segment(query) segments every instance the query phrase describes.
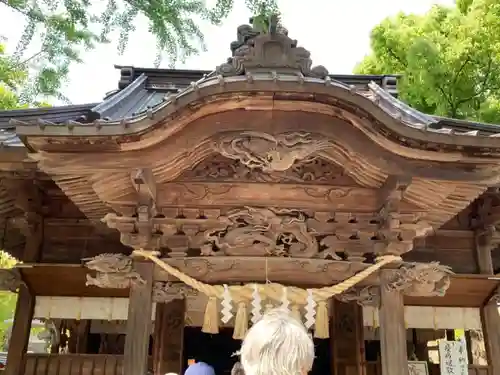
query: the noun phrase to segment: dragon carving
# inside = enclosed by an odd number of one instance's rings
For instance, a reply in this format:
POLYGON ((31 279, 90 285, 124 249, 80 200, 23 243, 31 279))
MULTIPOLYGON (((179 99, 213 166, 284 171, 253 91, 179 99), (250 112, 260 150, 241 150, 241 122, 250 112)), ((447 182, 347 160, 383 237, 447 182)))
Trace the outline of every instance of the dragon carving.
POLYGON ((313 154, 330 147, 330 142, 323 140, 308 133, 300 132, 295 132, 280 134, 275 136, 265 133, 248 131, 240 133, 237 135, 228 135, 219 140, 214 146, 215 150, 225 157, 233 160, 237 160, 250 169, 257 169, 267 173, 276 172, 282 172, 286 171, 292 167, 296 161, 308 160, 312 158, 313 154))
POLYGON ((243 255, 260 256, 272 255, 277 256, 289 256, 310 258, 318 253, 318 244, 313 232, 309 230, 306 222, 307 217, 299 211, 287 209, 244 207, 246 208, 230 211, 222 220, 228 224, 224 230, 209 230, 205 232, 205 254, 207 251, 213 255, 245 256, 243 255), (215 253, 210 251, 214 248, 218 249, 215 253))
POLYGON ((134 271, 131 258, 123 254, 106 254, 106 253, 87 260, 85 266, 90 270, 96 271, 96 276, 86 275, 87 280, 86 283, 87 286, 95 286, 103 288, 112 288, 123 289, 128 288, 134 283, 144 283, 144 281, 136 271, 134 271))
POLYGON ((394 278, 388 285, 389 288, 401 291, 408 296, 422 297, 439 296, 444 296, 450 285, 450 275, 453 274, 450 267, 441 265, 437 262, 429 263, 416 263, 408 266, 404 266, 395 274, 394 278))

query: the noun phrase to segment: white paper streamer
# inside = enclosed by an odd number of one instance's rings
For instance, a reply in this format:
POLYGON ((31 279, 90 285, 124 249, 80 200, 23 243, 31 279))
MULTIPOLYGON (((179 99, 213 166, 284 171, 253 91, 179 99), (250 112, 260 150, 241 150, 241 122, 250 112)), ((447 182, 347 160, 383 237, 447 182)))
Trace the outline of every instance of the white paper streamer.
POLYGON ((232 300, 230 292, 228 287, 226 283, 222 286, 224 287, 223 298, 222 302, 221 303, 222 308, 221 311, 221 321, 226 324, 230 321, 233 316, 232 311, 232 300))
POLYGON ((285 287, 283 287, 283 292, 281 302, 282 302, 281 307, 282 308, 288 311, 290 311, 289 308, 289 303, 290 305, 288 298, 287 288, 285 287))
POLYGON ((261 317, 261 304, 262 300, 259 293, 258 286, 257 284, 254 284, 254 288, 252 296, 252 304, 251 302, 252 308, 252 315, 251 322, 254 324, 258 322, 261 317))
POLYGON ((317 304, 314 300, 313 295, 313 293, 311 289, 307 289, 308 296, 307 299, 307 303, 305 307, 306 312, 305 316, 306 320, 305 325, 307 329, 309 329, 314 325, 315 321, 316 309, 315 309, 317 304))

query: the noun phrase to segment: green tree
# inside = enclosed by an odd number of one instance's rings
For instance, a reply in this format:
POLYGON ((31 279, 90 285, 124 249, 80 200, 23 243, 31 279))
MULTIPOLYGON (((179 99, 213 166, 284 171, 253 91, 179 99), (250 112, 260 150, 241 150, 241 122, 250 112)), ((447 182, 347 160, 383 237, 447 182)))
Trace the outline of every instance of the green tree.
POLYGON ((0 110, 9 109, 15 109, 20 107, 19 99, 16 92, 23 82, 25 82, 27 78, 27 71, 21 67, 19 67, 13 59, 5 54, 5 45, 0 44, 0 110))
MULTIPOLYGON (((5 345, 6 334, 12 323, 6 322, 5 321, 13 318, 14 316, 17 299, 17 294, 10 292, 4 291, 0 291, 0 342, 3 344, 2 347, 5 345)), ((18 261, 7 253, 8 252, 0 251, 0 268, 12 268, 18 261)))
MULTIPOLYGON (((126 48, 130 33, 135 31, 137 17, 147 18, 149 25, 148 30, 156 38, 157 46, 156 67, 160 64, 162 57, 167 56, 172 67, 179 58, 182 62, 188 57, 205 49, 204 37, 195 20, 207 20, 214 24, 219 24, 229 13, 233 7, 235 0, 217 0, 213 8, 208 8, 203 0, 107 0, 100 4, 87 0, 0 0, 0 3, 21 14, 27 19, 27 25, 17 47, 14 57, 16 61, 29 60, 32 64, 36 64, 36 75, 24 89, 21 98, 23 102, 28 102, 42 92, 57 96, 63 100, 67 99, 60 94, 61 87, 67 77, 70 65, 76 62, 81 62, 81 53, 85 50, 90 50, 100 43, 109 43, 112 35, 119 35, 117 48, 121 54, 126 48), (40 51, 28 58, 25 53, 30 45, 37 37, 42 39, 40 51)), ((253 14, 269 14, 277 12, 277 0, 244 0, 247 6, 253 14)))
MULTIPOLYGON (((28 65, 24 62, 19 62, 5 53, 5 45, 0 43, 0 110, 18 109, 22 108, 33 107, 47 106, 48 104, 34 100, 26 101, 20 101, 19 93, 26 84, 29 78, 28 71, 28 65)), ((47 96, 51 96, 54 94, 51 91, 39 93, 47 96)))
POLYGON ((355 67, 355 72, 361 74, 402 74, 398 86, 401 98, 410 105, 426 113, 456 118, 470 119, 480 121, 500 123, 500 0, 458 0, 454 7, 435 6, 424 15, 402 14, 386 19, 373 29, 371 35, 371 53, 355 67))

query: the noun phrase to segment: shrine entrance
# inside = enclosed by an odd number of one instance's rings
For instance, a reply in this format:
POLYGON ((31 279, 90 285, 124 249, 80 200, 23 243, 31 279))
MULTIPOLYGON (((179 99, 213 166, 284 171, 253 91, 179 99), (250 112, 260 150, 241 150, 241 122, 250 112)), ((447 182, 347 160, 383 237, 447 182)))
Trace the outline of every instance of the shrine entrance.
POLYGON ((238 361, 238 357, 232 354, 239 350, 241 346, 241 341, 232 338, 233 332, 233 328, 220 328, 219 334, 210 334, 202 332, 200 327, 185 327, 184 332, 183 365, 185 369, 188 365, 188 360, 194 360, 197 362, 206 362, 214 368, 216 375, 230 375, 233 365, 238 361))
MULTIPOLYGON (((238 361, 238 357, 232 354, 239 350, 241 346, 241 341, 232 338, 233 332, 233 328, 221 328, 219 334, 211 334, 203 333, 200 327, 186 327, 184 333, 184 341, 183 360, 184 372, 189 360, 201 361, 210 364, 214 369, 216 375, 230 375, 233 365, 238 361)), ((314 339, 315 351, 315 358, 312 371, 308 374, 313 375, 333 375, 331 372, 331 340, 314 339)))

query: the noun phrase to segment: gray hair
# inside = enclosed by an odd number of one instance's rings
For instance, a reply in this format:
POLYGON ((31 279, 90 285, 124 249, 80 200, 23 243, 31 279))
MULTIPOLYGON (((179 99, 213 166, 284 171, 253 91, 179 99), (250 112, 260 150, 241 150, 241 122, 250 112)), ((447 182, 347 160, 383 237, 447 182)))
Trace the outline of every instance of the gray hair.
POLYGON ((314 344, 304 325, 286 311, 277 309, 265 314, 248 332, 243 342, 240 353, 242 366, 246 375, 298 375, 305 374, 312 369, 314 358, 314 344))

